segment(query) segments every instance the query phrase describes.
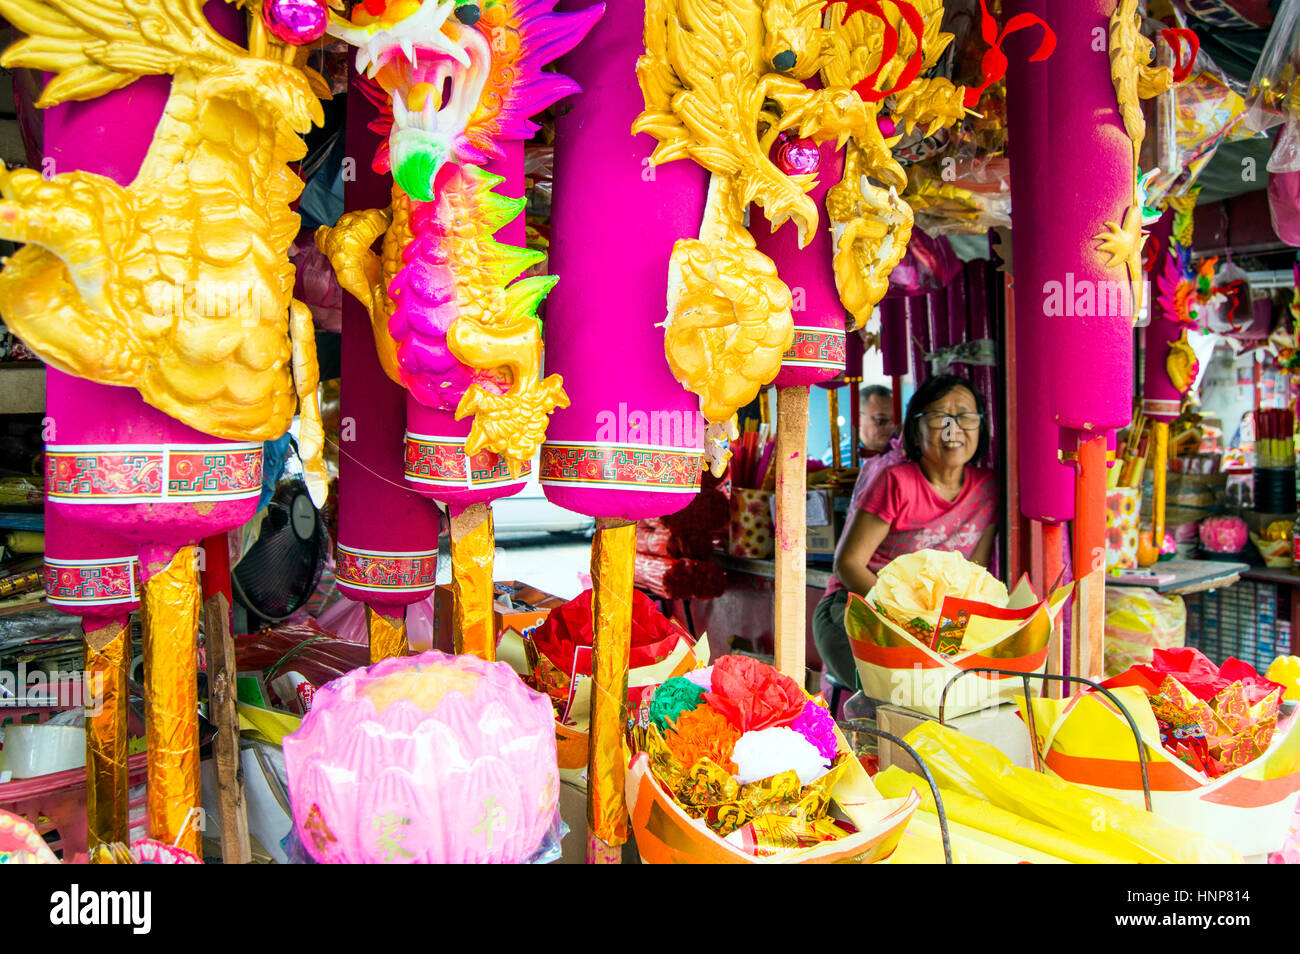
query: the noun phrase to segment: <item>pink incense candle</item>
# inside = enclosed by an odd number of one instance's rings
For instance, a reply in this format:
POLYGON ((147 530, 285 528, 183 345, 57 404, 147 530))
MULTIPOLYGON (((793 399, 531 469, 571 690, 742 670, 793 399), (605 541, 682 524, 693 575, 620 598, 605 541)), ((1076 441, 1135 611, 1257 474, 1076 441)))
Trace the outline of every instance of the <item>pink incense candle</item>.
MULTIPOLYGON (((520 492, 525 485, 532 464, 525 462, 520 472, 512 474, 506 460, 496 453, 484 451, 467 460, 464 447, 473 423, 469 415, 457 422, 454 410, 425 406, 409 391, 406 400, 406 420, 404 473, 409 486, 417 493, 446 505, 453 516, 473 504, 485 503, 520 492)), ((505 158, 487 161, 484 166, 487 172, 505 178, 495 189, 499 195, 520 198, 525 192, 524 145, 517 140, 498 143, 505 152, 505 158)), ((526 246, 526 224, 523 213, 499 229, 494 235, 496 242, 516 247, 526 246)))
POLYGON ((937 344, 931 337, 931 326, 928 309, 928 295, 917 294, 903 298, 909 338, 911 342, 913 362, 912 371, 915 385, 919 385, 931 376, 930 365, 925 356, 936 348, 937 344))
MULTIPOLYGON (((340 592, 391 618, 401 615, 401 607, 427 597, 434 590, 440 522, 436 507, 404 485, 401 452, 404 436, 407 391, 387 377, 379 361, 367 310, 353 295, 342 294, 341 441, 339 459, 338 532, 336 555, 336 573, 340 592)), ((354 179, 344 184, 346 209, 384 208, 391 200, 391 179, 373 171, 369 162, 357 163, 354 179)), ((368 125, 378 111, 360 92, 348 98, 345 134, 351 151, 358 156, 372 156, 383 141, 368 125)), ((358 77, 353 66, 350 79, 358 77)))
POLYGON ((948 346, 956 345, 970 340, 968 326, 969 306, 966 268, 956 274, 946 288, 946 309, 947 327, 946 332, 948 346))
POLYGON ((906 308, 903 297, 886 296, 879 305, 881 320, 881 342, 883 374, 893 377, 901 377, 908 373, 909 361, 910 339, 906 308))
MULTIPOLYGON (((818 225, 809 244, 801 249, 798 244, 798 231, 791 222, 774 231, 761 208, 755 207, 751 213, 754 224, 752 232, 758 250, 773 259, 780 277, 791 290, 793 300, 794 342, 784 355, 780 371, 773 383, 777 389, 815 384, 835 378, 844 371, 847 316, 836 287, 833 265, 835 248, 825 204, 826 194, 842 178, 844 157, 833 140, 820 145, 792 138, 779 141, 773 152, 773 162, 788 174, 817 174, 818 183, 808 195, 820 214, 818 225)), ((807 85, 819 89, 818 82, 807 85)))
MULTIPOLYGON (((562 375, 571 406, 555 411, 540 459, 540 479, 548 500, 562 507, 599 518, 630 520, 661 516, 683 509, 698 491, 705 430, 697 399, 676 381, 665 358, 662 323, 666 314, 668 263, 675 240, 698 235, 707 195, 708 173, 690 160, 653 167, 647 162, 656 142, 648 135, 631 136, 629 129, 645 106, 635 73, 637 58, 644 52, 642 4, 611 4, 580 48, 562 60, 559 68, 583 88, 557 118, 551 268, 561 278, 548 299, 544 326, 548 372, 562 375)), ((590 4, 570 1, 561 9, 579 11, 590 4)))
POLYGON ((1171 237, 1174 212, 1166 211, 1159 221, 1152 226, 1149 241, 1156 249, 1149 287, 1151 291, 1150 321, 1145 330, 1144 370, 1142 411, 1147 418, 1154 421, 1172 422, 1179 416, 1183 394, 1171 380, 1167 367, 1171 345, 1178 341, 1186 327, 1160 303, 1163 296, 1159 287, 1161 277, 1167 275, 1171 265, 1171 237))
POLYGON ((932 290, 922 296, 926 312, 926 324, 928 328, 929 351, 937 352, 953 343, 950 334, 949 315, 950 301, 949 290, 951 286, 932 290))
MULTIPOLYGON (((1055 268, 1041 252, 1047 238, 1057 228, 1055 198, 1046 176, 1060 158, 1060 150, 1080 151, 1080 144, 1062 145, 1047 126, 1048 110, 1057 102, 1049 98, 1047 63, 1028 61, 1038 42, 1036 31, 1024 30, 1007 38, 1009 64, 1007 82, 1008 129, 1022 132, 1008 137, 1014 228, 1015 235, 1028 237, 1018 243, 1014 253, 1015 363, 1017 395, 1015 430, 1019 459, 1020 508, 1025 517, 1053 524, 1073 518, 1074 511, 1074 471, 1060 461, 1061 439, 1050 397, 1055 369, 1052 361, 1063 345, 1044 326, 1044 287, 1055 268)), ((1045 16, 1047 0, 1018 0, 1006 15, 1022 12, 1045 16)), ((1104 54, 1093 53, 1104 68, 1108 65, 1104 54)), ((1060 32, 1055 14, 1051 23, 1060 32)), ((1078 134, 1087 135, 1086 122, 1078 134)))

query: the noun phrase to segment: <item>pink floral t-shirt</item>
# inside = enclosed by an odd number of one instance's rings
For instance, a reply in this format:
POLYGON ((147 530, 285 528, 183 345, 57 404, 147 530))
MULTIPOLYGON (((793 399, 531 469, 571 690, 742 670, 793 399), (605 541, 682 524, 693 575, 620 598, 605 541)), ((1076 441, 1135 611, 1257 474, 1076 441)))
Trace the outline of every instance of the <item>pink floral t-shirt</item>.
MULTIPOLYGON (((867 563, 869 570, 877 572, 898 556, 924 549, 956 551, 970 560, 985 530, 994 522, 997 512, 997 488, 993 473, 986 469, 970 466, 965 470, 963 487, 954 501, 946 501, 927 481, 918 463, 909 461, 887 469, 857 496, 854 502, 855 507, 871 513, 890 525, 890 531, 867 563)), ((838 578, 833 577, 826 591, 827 595, 846 587, 838 578)))

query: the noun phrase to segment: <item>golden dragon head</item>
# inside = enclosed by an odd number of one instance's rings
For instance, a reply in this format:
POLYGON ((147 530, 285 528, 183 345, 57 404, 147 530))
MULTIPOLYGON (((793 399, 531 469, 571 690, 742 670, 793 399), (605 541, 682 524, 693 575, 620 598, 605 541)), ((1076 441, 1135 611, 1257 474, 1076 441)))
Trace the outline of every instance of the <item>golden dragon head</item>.
POLYGON ((600 3, 576 13, 553 13, 554 0, 365 0, 353 7, 348 20, 333 14, 327 32, 357 47, 357 69, 383 88, 386 98, 376 97, 382 116, 375 128, 388 136, 375 158, 375 171, 392 173, 397 184, 415 200, 433 201, 438 173, 446 163, 481 165, 504 154, 498 142, 529 139, 538 127, 528 119, 558 99, 579 90, 572 80, 542 67, 577 44, 604 12, 600 3))

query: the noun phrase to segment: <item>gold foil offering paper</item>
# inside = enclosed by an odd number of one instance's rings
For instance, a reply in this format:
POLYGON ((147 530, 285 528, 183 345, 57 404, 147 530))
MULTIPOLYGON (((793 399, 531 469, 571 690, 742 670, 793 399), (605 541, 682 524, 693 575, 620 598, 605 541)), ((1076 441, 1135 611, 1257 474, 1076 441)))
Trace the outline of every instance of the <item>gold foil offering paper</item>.
POLYGON ((369 640, 370 661, 372 665, 388 658, 408 655, 408 642, 404 616, 388 616, 367 605, 366 616, 369 640))
POLYGON ((197 855, 201 854, 197 690, 197 638, 200 598, 194 547, 183 547, 176 553, 168 567, 147 580, 144 590, 144 643, 148 764, 147 791, 149 836, 154 839, 197 855))
POLYGON ((457 654, 471 653, 487 661, 495 661, 496 638, 493 611, 493 564, 495 541, 491 514, 487 504, 472 504, 450 520, 450 543, 454 605, 454 647, 457 654))
POLYGON ((769 857, 786 852, 809 848, 828 841, 838 840, 851 832, 840 828, 833 819, 827 817, 811 820, 806 818, 772 815, 757 816, 744 826, 731 834, 727 840, 737 844, 747 853, 760 857, 769 857))
POLYGON ((623 741, 627 721, 626 706, 631 633, 631 607, 636 536, 634 523, 621 526, 600 526, 593 542, 591 562, 593 589, 593 644, 590 725, 588 748, 588 819, 590 834, 609 846, 623 845, 628 839, 628 822, 625 795, 625 763, 623 741))
POLYGON ((634 729, 634 739, 639 749, 649 753, 653 775, 679 806, 691 817, 704 820, 711 830, 723 838, 757 818, 771 815, 815 821, 825 817, 831 801, 831 793, 853 756, 841 751, 826 774, 807 786, 801 786, 797 774, 790 771, 742 785, 724 769, 705 757, 688 768, 676 760, 655 725, 634 729))
POLYGON ((85 728, 87 753, 86 773, 87 846, 92 850, 101 845, 126 841, 128 837, 128 726, 127 683, 130 654, 130 638, 124 619, 87 631, 85 638, 85 676, 87 688, 85 728))

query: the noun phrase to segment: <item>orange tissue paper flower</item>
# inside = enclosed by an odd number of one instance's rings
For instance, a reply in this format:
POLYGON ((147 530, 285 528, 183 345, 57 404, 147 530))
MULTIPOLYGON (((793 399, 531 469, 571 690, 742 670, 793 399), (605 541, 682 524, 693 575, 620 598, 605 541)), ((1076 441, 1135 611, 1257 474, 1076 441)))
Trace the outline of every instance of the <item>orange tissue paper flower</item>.
POLYGON ((665 735, 665 741, 670 751, 680 764, 688 769, 701 759, 707 758, 729 773, 734 774, 737 769, 731 758, 735 745, 741 734, 723 715, 706 705, 702 705, 693 710, 682 713, 665 735))
POLYGON ((712 671, 711 692, 705 694, 704 699, 743 732, 778 726, 788 726, 802 713, 807 697, 795 681, 772 666, 747 656, 727 655, 717 660, 712 671))

